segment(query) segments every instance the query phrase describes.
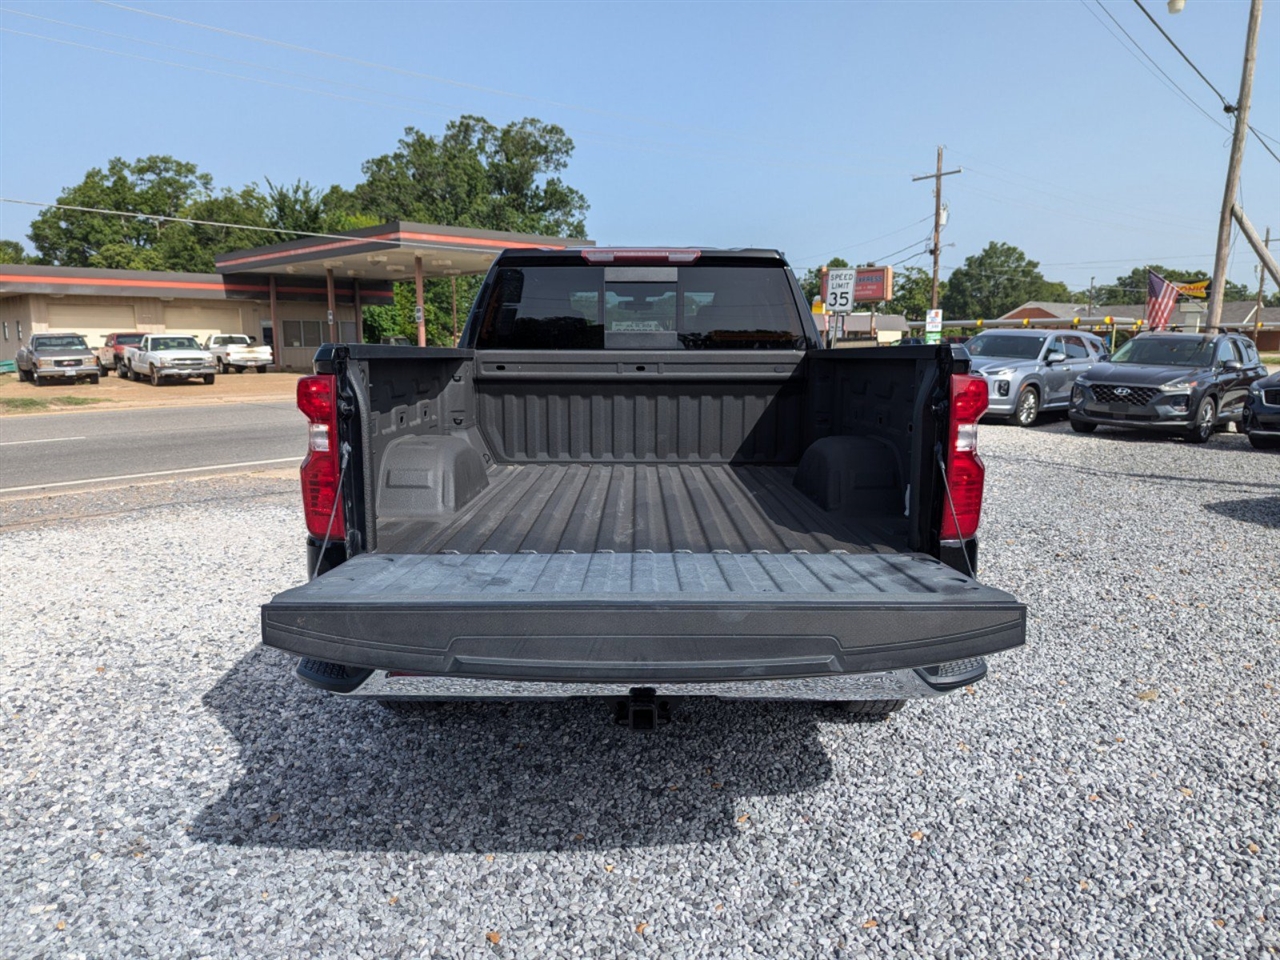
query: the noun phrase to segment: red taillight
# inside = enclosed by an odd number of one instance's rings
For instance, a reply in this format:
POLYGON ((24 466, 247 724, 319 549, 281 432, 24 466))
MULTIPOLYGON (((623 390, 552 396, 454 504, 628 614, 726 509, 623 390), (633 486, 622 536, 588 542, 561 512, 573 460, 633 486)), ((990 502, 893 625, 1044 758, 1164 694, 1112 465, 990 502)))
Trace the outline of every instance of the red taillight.
POLYGON ((301 483, 305 518, 308 530, 315 538, 334 540, 345 539, 345 524, 340 501, 340 466, 337 433, 337 395, 336 377, 332 375, 312 375, 300 378, 297 387, 297 407, 310 421, 308 452, 301 466, 301 483))
POLYGON ((976 534, 980 520, 985 474, 984 464, 977 452, 977 421, 988 408, 988 385, 985 379, 967 375, 955 375, 951 381, 950 426, 946 465, 947 482, 950 493, 949 501, 944 497, 941 540, 968 540, 976 534))
POLYGON ((581 254, 589 263, 610 263, 632 261, 662 261, 670 263, 692 263, 699 259, 702 250, 696 249, 639 248, 622 249, 618 248, 582 248, 581 254))

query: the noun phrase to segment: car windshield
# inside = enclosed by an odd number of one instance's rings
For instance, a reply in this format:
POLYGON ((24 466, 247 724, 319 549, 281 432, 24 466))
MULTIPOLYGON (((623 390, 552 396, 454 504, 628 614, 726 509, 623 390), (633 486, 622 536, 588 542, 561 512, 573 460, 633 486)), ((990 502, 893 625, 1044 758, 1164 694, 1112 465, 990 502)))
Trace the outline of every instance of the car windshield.
POLYGON ((83 337, 76 335, 69 335, 65 336, 44 336, 32 339, 32 349, 88 349, 83 337))
POLYGON ((218 345, 250 345, 249 337, 244 335, 226 335, 224 336, 218 336, 214 338, 213 342, 218 345))
POLYGON ((136 345, 142 342, 143 334, 126 334, 117 336, 115 342, 118 345, 136 345))
POLYGON ((1162 366, 1207 367, 1212 365, 1214 350, 1213 340, 1190 338, 1137 337, 1125 343, 1110 357, 1110 362, 1162 366))
POLYGON ((200 348, 193 337, 160 337, 151 339, 150 346, 153 351, 177 350, 188 349, 195 350, 200 348))
POLYGON ((1002 334, 980 334, 967 341, 966 346, 969 353, 973 356, 1017 359, 1021 360, 1037 358, 1046 339, 1044 336, 1018 336, 1002 334))
POLYGON ((499 269, 494 280, 495 288, 479 324, 476 346, 480 349, 803 349, 807 341, 788 272, 775 262, 760 266, 699 264, 675 266, 600 266, 534 265, 499 269))

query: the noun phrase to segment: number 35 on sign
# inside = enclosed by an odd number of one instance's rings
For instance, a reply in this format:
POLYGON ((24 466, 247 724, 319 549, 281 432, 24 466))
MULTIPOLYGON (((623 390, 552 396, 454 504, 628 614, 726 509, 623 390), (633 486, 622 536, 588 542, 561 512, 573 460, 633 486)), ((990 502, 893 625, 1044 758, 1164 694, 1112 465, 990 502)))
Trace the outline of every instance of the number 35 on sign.
POLYGON ((857 271, 853 269, 830 269, 827 274, 827 294, 826 303, 828 311, 835 312, 846 312, 852 310, 854 302, 854 289, 857 271))

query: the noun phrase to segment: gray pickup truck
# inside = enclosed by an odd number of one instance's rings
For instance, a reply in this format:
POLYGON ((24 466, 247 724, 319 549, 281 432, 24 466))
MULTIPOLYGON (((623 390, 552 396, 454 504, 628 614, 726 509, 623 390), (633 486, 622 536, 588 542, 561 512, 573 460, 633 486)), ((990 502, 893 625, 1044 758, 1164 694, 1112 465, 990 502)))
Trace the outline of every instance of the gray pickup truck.
POLYGON ((77 382, 83 379, 95 384, 101 379, 96 356, 89 348, 83 336, 69 333, 40 333, 31 335, 28 342, 17 351, 15 363, 20 379, 30 381, 39 387, 57 380, 77 382))
POLYGON ((309 420, 310 448, 301 472, 311 582, 276 595, 262 610, 263 642, 299 656, 298 676, 332 693, 398 703, 408 700, 592 696, 613 698, 621 721, 646 729, 663 718, 664 706, 683 696, 838 701, 859 717, 879 718, 909 699, 947 692, 983 678, 986 656, 1024 643, 1026 610, 1016 599, 975 579, 984 469, 976 450, 977 422, 986 408, 986 381, 968 375, 965 350, 948 345, 881 350, 823 350, 802 293, 783 257, 765 250, 590 250, 505 252, 492 264, 457 349, 326 344, 298 388, 299 407, 309 420))

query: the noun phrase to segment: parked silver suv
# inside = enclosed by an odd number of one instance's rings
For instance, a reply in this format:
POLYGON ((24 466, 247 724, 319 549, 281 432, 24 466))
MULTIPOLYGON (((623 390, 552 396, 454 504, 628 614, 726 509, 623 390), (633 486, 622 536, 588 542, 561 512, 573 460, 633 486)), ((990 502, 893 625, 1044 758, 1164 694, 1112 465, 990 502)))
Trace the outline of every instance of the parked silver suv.
POLYGON ((1015 424, 1026 427, 1033 425, 1042 410, 1066 409, 1070 403, 1072 388, 1076 379, 1107 356, 1106 343, 1094 334, 1076 331, 1034 330, 990 330, 980 333, 964 344, 972 359, 971 372, 987 379, 989 388, 988 418, 1008 418, 1015 424))

